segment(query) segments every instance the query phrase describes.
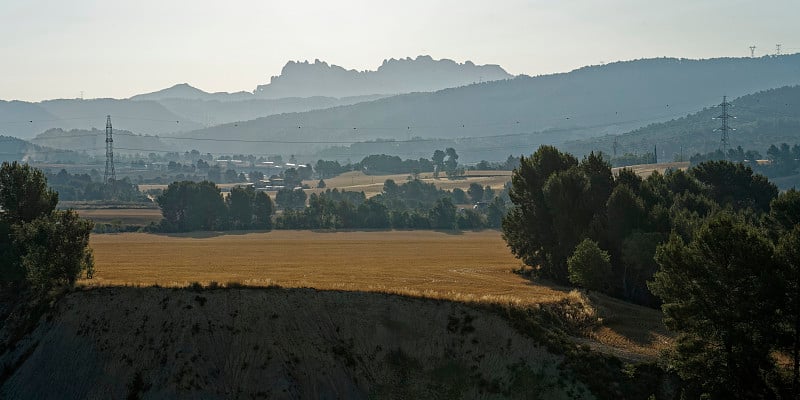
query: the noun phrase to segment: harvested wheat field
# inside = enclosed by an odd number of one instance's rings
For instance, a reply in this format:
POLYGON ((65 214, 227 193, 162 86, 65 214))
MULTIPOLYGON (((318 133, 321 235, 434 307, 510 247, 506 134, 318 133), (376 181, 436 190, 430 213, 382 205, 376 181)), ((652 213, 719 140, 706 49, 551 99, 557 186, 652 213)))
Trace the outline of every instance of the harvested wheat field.
MULTIPOLYGON (((231 282, 257 286, 310 287, 321 289, 386 292, 463 301, 480 301, 528 305, 562 300, 571 296, 568 288, 534 283, 511 271, 522 266, 510 253, 498 232, 490 231, 453 234, 429 231, 347 232, 273 231, 268 233, 160 235, 137 233, 93 235, 90 243, 94 251, 96 270, 94 279, 81 282, 85 285, 185 286, 192 282, 225 284, 231 282)), ((654 356, 667 340, 659 312, 600 296, 590 296, 605 321, 593 334, 593 339, 626 355, 654 356)))

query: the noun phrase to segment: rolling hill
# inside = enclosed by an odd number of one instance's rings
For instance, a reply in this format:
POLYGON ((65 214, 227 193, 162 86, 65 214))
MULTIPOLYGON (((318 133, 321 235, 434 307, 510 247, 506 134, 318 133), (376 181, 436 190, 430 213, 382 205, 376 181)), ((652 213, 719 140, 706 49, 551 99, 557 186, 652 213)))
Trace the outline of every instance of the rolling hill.
POLYGON ((5 136, 0 136, 0 161, 35 161, 46 162, 50 161, 67 162, 76 162, 85 161, 87 157, 76 152, 60 149, 56 149, 44 146, 37 145, 32 143, 15 137, 5 136))
POLYGON ((242 91, 233 93, 225 92, 220 92, 210 93, 194 87, 185 82, 174 86, 153 92, 136 95, 129 98, 130 100, 143 101, 158 101, 168 99, 200 100, 233 101, 248 100, 253 98, 252 93, 242 91))
MULTIPOLYGON (((73 129, 68 131, 58 128, 54 128, 41 133, 34 138, 30 140, 31 143, 48 147, 76 151, 84 151, 88 154, 102 157, 105 153, 105 130, 93 129, 89 130, 73 129)), ((114 146, 116 153, 127 154, 147 153, 152 150, 173 151, 178 150, 165 144, 156 136, 138 135, 129 131, 114 129, 114 146)))
POLYGON ((41 132, 49 128, 58 118, 58 117, 50 113, 39 104, 21 101, 4 101, 0 100, 0 134, 23 138, 31 138, 37 133, 41 132))
POLYGON ((157 100, 157 102, 173 113, 185 119, 201 122, 208 126, 240 121, 244 121, 271 115, 292 112, 300 112, 321 109, 379 99, 387 96, 381 95, 366 95, 342 98, 324 97, 265 99, 251 99, 235 101, 205 100, 178 98, 168 98, 157 100))
POLYGON ((195 121, 187 120, 171 112, 157 102, 151 101, 137 101, 113 99, 94 99, 90 100, 51 100, 38 103, 52 114, 62 119, 57 127, 64 129, 89 129, 94 128, 105 129, 105 115, 112 115, 112 121, 115 127, 141 134, 159 134, 167 132, 178 132, 196 129, 203 126, 195 121))
POLYGON ((467 85, 473 83, 513 78, 499 65, 476 65, 469 61, 460 63, 447 59, 436 60, 429 56, 418 56, 415 58, 387 59, 374 71, 359 71, 317 60, 312 63, 305 61, 290 61, 285 64, 278 76, 272 76, 269 83, 257 86, 253 92, 205 92, 186 83, 182 83, 158 91, 132 96, 130 100, 153 100, 158 101, 170 99, 198 100, 228 102, 261 99, 277 100, 282 99, 325 97, 335 99, 351 97, 398 94, 414 92, 426 92, 467 85))
POLYGON ((8 135, 25 139, 29 139, 42 132, 52 128, 71 129, 105 129, 106 115, 112 115, 114 126, 137 133, 158 134, 169 132, 179 132, 201 128, 201 124, 184 118, 173 113, 155 101, 138 101, 111 99, 93 99, 89 100, 73 99, 60 99, 33 103, 16 101, 10 102, 0 102, 0 131, 8 135))
MULTIPOLYGON (((358 104, 308 112, 275 115, 244 122, 226 124, 185 133, 180 136, 201 139, 216 139, 224 142, 197 142, 197 149, 214 153, 225 152, 287 154, 309 154, 330 146, 381 139, 407 140, 414 137, 456 139, 457 148, 465 152, 465 159, 505 159, 509 153, 528 153, 541 143, 559 144, 569 140, 621 133, 657 122, 667 121, 719 102, 723 94, 733 97, 768 89, 800 84, 800 54, 773 57, 696 60, 662 58, 623 62, 582 68, 568 73, 481 83, 429 93, 411 93, 358 104)), ((391 153, 395 144, 388 144, 383 151, 391 153)))
POLYGON ((368 293, 269 288, 199 290, 127 287, 77 291, 66 296, 24 336, 15 337, 7 322, 2 333, 0 395, 4 398, 278 398, 414 399, 419 398, 545 398, 549 399, 644 398, 651 394, 669 399, 670 388, 665 379, 646 365, 634 368, 616 359, 590 353, 567 341, 563 332, 570 322, 558 326, 561 317, 547 311, 553 306, 516 311, 501 306, 480 308, 461 303, 368 293), (604 371, 602 379, 592 376, 597 368, 604 371))

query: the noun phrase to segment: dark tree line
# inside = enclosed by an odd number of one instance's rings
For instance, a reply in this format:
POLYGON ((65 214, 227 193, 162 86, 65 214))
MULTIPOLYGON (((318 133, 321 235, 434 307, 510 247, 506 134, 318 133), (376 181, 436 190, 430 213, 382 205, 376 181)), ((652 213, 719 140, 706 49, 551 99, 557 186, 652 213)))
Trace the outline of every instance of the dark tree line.
MULTIPOLYGON (((281 211, 275 219, 275 227, 279 229, 440 229, 445 230, 499 228, 506 211, 505 192, 497 196, 491 188, 474 187, 471 196, 482 199, 482 209, 457 209, 456 204, 467 203, 466 193, 461 190, 447 191, 436 188, 433 184, 415 180, 398 185, 392 180, 386 180, 382 193, 368 200, 363 192, 341 191, 334 189, 308 196, 302 189, 282 189, 276 193, 276 203, 281 211)), ((207 181, 199 182, 184 181, 171 183, 157 199, 163 215, 162 223, 150 227, 153 231, 180 232, 203 230, 256 229, 271 229, 274 207, 268 195, 251 187, 235 187, 225 199, 214 183, 207 181)))
POLYGON ((684 171, 657 172, 644 179, 624 168, 614 177, 608 164, 592 153, 581 161, 545 145, 530 157, 524 157, 514 174, 510 196, 514 205, 503 222, 504 236, 511 250, 531 267, 536 276, 600 291, 638 303, 661 305, 667 326, 677 334, 675 346, 665 357, 663 365, 683 378, 683 398, 738 399, 798 398, 800 390, 800 194, 795 189, 779 194, 775 186, 746 165, 727 161, 706 161, 684 171), (793 361, 788 369, 776 362, 776 354, 786 355, 793 361))
MULTIPOLYGON (((484 210, 457 209, 455 198, 459 197, 456 191, 450 192, 439 189, 432 184, 414 180, 398 185, 392 180, 386 180, 381 194, 369 199, 361 192, 338 191, 329 189, 319 194, 310 194, 307 207, 285 206, 290 203, 284 203, 284 212, 277 217, 276 227, 280 229, 439 229, 443 230, 499 228, 505 211, 505 203, 501 197, 494 197, 484 210)), ((461 197, 466 198, 464 192, 460 191, 461 197)))
POLYGON ((416 160, 409 159, 403 160, 400 157, 382 154, 378 155, 371 155, 364 158, 360 164, 363 171, 369 174, 391 174, 431 172, 434 170, 433 164, 430 160, 423 158, 416 160))
POLYGON ((786 143, 782 143, 779 145, 771 145, 768 149, 765 157, 759 152, 755 150, 745 150, 740 146, 730 149, 725 153, 720 150, 704 154, 696 154, 690 158, 691 164, 697 164, 705 161, 720 160, 725 160, 747 164, 755 171, 768 177, 774 178, 792 175, 800 173, 800 145, 796 144, 792 146, 786 143), (759 164, 756 160, 768 160, 768 164, 759 164))
POLYGON ((56 174, 48 174, 46 177, 50 187, 55 191, 59 193, 59 199, 66 201, 86 201, 109 200, 129 202, 149 202, 148 198, 140 192, 138 186, 130 182, 129 178, 126 177, 120 180, 112 181, 106 184, 99 181, 94 181, 90 175, 86 174, 70 174, 64 168, 56 174))
POLYGON ((212 182, 206 181, 200 182, 183 181, 171 183, 157 199, 164 219, 152 229, 169 232, 182 232, 202 230, 255 229, 272 229, 273 202, 265 192, 256 191, 251 187, 233 187, 228 197, 224 200, 219 188, 212 182))
POLYGON ((468 169, 475 170, 499 170, 510 171, 516 169, 519 165, 519 157, 514 157, 513 155, 509 155, 505 162, 491 162, 484 160, 480 161, 473 167, 468 169))
MULTIPOLYGON (((458 177, 464 170, 458 163, 459 156, 454 148, 447 148, 443 150, 435 150, 431 159, 422 158, 416 159, 402 159, 398 156, 394 156, 383 154, 375 154, 367 156, 359 162, 353 164, 349 163, 343 165, 336 161, 318 160, 313 169, 321 179, 328 179, 349 171, 362 171, 368 174, 410 174, 415 175, 426 172, 436 172, 437 178, 440 172, 446 173, 448 177, 458 177)), ((489 162, 484 160, 469 169, 476 170, 512 170, 518 166, 520 158, 509 155, 505 162, 489 162)))

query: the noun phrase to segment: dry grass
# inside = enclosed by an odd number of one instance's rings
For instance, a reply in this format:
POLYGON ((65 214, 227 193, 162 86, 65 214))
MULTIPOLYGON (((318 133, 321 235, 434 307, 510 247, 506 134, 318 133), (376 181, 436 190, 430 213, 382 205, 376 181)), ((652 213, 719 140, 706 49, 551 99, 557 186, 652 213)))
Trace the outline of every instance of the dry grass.
MULTIPOLYGON (((95 279, 81 282, 85 285, 185 286, 192 282, 236 282, 257 286, 310 287, 325 289, 384 292, 461 301, 527 305, 559 301, 571 296, 569 288, 534 283, 512 272, 521 265, 510 253, 498 232, 493 231, 452 234, 428 231, 342 232, 275 231, 266 233, 161 235, 134 233, 92 236, 91 245, 94 251, 96 267, 95 279)), ((605 323, 591 336, 604 346, 647 357, 656 355, 668 339, 659 312, 601 296, 592 296, 592 301, 605 323)))

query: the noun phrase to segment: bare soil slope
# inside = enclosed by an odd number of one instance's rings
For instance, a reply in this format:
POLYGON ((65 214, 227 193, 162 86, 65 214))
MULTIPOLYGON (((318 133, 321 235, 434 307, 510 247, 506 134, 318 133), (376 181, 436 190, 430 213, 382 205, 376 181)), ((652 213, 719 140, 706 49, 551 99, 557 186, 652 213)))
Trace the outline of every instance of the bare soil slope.
POLYGON ((505 398, 586 399, 594 397, 564 362, 564 357, 549 352, 545 347, 511 327, 506 319, 494 313, 453 302, 411 298, 385 294, 291 289, 225 289, 203 290, 111 287, 73 292, 60 301, 51 318, 43 318, 36 329, 0 359, 5 372, 0 389, 1 398, 80 398, 85 399, 140 398, 148 399, 197 398, 241 399, 264 398, 505 398))

